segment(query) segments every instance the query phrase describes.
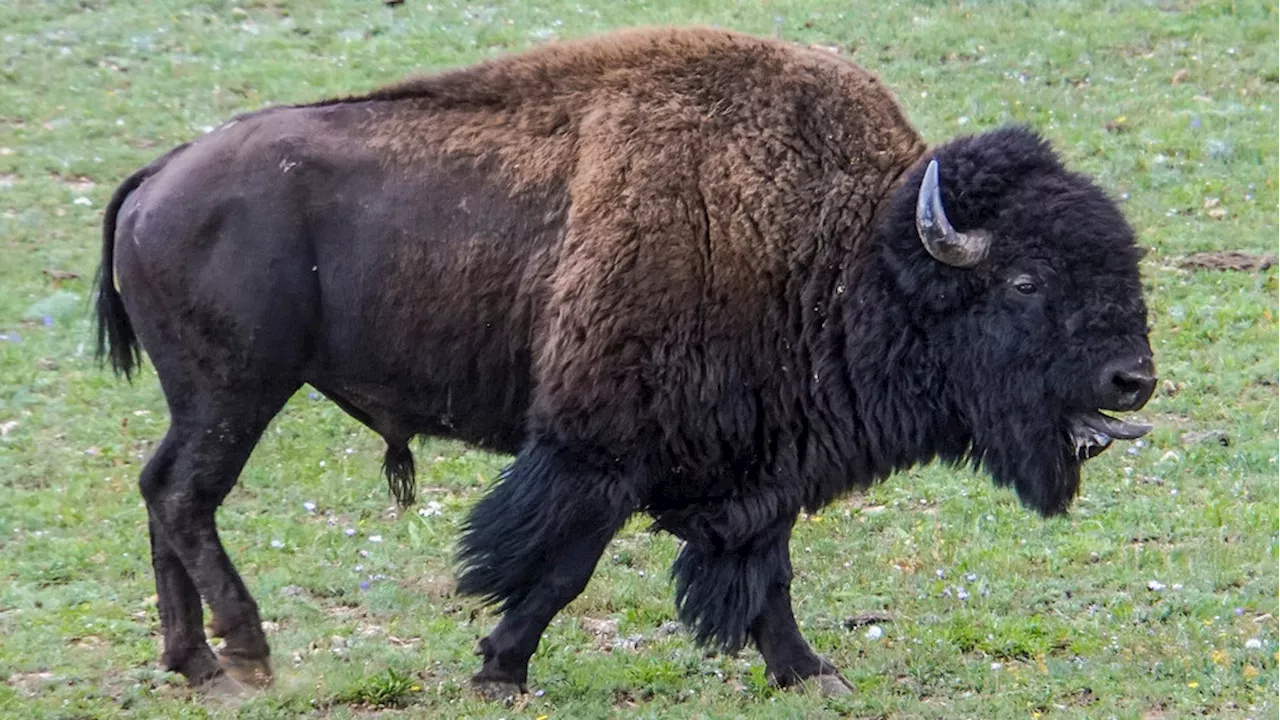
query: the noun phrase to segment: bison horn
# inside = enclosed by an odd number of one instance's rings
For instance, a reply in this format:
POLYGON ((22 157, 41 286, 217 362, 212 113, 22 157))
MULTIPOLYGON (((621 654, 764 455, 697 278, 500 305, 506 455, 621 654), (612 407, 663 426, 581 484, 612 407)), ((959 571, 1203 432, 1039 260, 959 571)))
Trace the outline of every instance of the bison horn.
POLYGON ((964 233, 957 232, 949 222, 943 208, 939 186, 938 164, 936 160, 930 160, 918 194, 916 224, 920 239, 931 256, 948 265, 963 268, 973 267, 987 256, 991 237, 983 231, 964 233))

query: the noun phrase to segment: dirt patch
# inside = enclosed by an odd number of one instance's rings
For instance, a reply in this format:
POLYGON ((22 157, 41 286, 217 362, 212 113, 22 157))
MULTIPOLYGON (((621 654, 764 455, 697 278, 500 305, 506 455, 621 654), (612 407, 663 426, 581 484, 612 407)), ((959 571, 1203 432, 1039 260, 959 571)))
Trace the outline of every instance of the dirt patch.
POLYGON ((27 697, 34 697, 40 695, 44 689, 58 682, 57 676, 50 672, 34 672, 32 673, 15 673, 9 676, 6 682, 27 697))
POLYGON ((444 599, 454 597, 454 581, 449 575, 423 575, 398 582, 399 586, 404 589, 418 592, 424 597, 436 599, 444 599))
POLYGON ((1197 253, 1188 256, 1179 262, 1179 267, 1186 269, 1196 269, 1219 270, 1250 272, 1267 270, 1275 265, 1278 257, 1274 255, 1258 255, 1228 250, 1197 253))
POLYGON ((83 193, 88 191, 96 187, 96 183, 91 179, 85 176, 75 176, 73 177, 61 177, 60 180, 63 185, 74 192, 83 193))

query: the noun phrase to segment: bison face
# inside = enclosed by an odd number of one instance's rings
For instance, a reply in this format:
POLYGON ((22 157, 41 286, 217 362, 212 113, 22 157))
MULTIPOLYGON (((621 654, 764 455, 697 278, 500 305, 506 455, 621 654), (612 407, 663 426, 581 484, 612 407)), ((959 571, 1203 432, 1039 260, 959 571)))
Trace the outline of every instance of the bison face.
POLYGON ((1078 490, 1081 463, 1106 449, 1114 439, 1137 439, 1151 428, 1106 414, 1141 409, 1150 397, 1156 381, 1138 266, 1140 255, 1132 232, 1113 202, 1087 178, 1065 170, 1048 147, 1030 132, 1014 129, 959 140, 939 149, 930 163, 913 171, 895 197, 886 228, 894 231, 883 255, 922 342, 925 367, 937 378, 947 429, 961 435, 970 461, 985 468, 997 484, 1015 487, 1023 503, 1047 515, 1065 512, 1078 490))

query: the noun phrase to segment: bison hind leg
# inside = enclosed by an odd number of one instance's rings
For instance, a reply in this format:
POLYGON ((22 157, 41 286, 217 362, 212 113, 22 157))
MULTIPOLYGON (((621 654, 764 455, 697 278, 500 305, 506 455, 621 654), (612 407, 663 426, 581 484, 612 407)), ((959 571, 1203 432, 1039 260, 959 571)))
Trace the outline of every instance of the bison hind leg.
POLYGON ((415 467, 413 454, 405 440, 385 438, 387 442, 387 448, 383 462, 382 469, 387 478, 389 489, 397 504, 402 507, 407 507, 415 502, 416 492, 415 467))

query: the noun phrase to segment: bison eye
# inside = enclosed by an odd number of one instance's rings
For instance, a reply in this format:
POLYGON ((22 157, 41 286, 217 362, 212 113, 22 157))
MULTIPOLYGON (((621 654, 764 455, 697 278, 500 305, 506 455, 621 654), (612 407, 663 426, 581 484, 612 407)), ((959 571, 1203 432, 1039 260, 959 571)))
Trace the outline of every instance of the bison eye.
POLYGON ((1015 285, 1015 289, 1020 293, 1024 295, 1030 295, 1036 293, 1038 289, 1037 285, 1032 281, 1023 279, 1016 282, 1015 285))

